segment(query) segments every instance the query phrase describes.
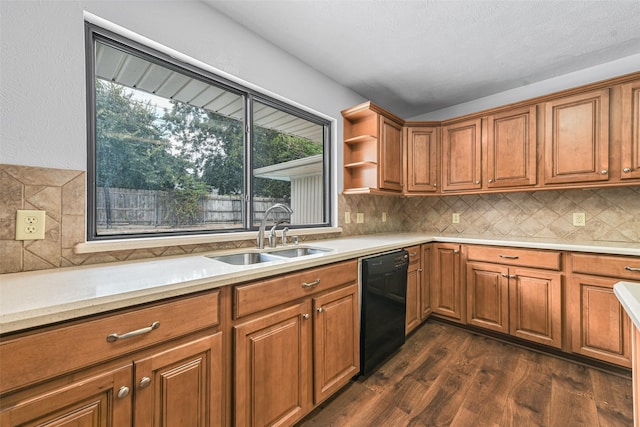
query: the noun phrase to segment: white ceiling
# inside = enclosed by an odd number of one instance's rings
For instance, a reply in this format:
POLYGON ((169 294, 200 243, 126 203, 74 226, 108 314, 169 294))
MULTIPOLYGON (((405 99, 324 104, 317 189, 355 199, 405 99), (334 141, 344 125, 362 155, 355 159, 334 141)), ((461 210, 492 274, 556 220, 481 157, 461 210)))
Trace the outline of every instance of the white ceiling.
POLYGON ((640 53, 640 0, 598 1, 534 1, 372 0, 202 0, 209 5, 343 85, 398 115, 407 118, 640 53))

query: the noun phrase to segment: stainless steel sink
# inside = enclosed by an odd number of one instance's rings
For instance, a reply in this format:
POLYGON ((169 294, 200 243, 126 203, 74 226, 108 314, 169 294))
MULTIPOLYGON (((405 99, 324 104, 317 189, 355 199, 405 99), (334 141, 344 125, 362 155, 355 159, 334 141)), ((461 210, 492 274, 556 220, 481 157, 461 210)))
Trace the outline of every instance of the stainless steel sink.
POLYGON ((247 253, 241 253, 218 256, 209 256, 209 258, 229 264, 236 265, 249 265, 273 261, 282 261, 283 258, 266 253, 252 252, 247 253))
POLYGON ((278 261, 285 261, 288 259, 317 254, 330 252, 333 250, 329 249, 306 247, 293 247, 291 248, 280 248, 262 252, 256 252, 256 251, 236 253, 226 255, 214 256, 207 256, 211 259, 234 265, 249 265, 267 262, 278 261))
POLYGON ((331 252, 331 249, 326 249, 307 247, 295 247, 297 248, 282 249, 278 249, 267 252, 272 255, 276 255, 282 257, 291 258, 309 255, 331 252))

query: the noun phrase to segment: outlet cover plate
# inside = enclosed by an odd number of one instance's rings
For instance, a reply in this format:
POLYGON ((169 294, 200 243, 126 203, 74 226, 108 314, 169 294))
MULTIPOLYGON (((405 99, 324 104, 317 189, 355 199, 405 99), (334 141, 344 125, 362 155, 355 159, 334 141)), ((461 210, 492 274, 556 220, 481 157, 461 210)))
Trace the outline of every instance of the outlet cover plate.
POLYGON ((16 214, 16 240, 40 240, 45 238, 45 225, 46 211, 30 210, 18 210, 16 214))
POLYGON ((573 213, 573 225, 576 226, 586 226, 586 217, 585 213, 573 213))

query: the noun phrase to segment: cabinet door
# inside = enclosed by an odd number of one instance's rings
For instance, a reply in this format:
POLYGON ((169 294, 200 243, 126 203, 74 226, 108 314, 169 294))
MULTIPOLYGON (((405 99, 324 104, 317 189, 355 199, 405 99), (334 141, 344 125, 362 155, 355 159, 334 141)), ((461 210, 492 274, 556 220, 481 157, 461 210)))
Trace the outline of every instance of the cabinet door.
POLYGON ((421 303, 421 321, 426 320, 432 312, 430 289, 430 276, 429 272, 431 264, 431 244, 424 244, 421 248, 422 252, 421 261, 421 265, 418 278, 419 282, 421 303))
POLYGON ((444 127, 442 134, 442 185, 443 191, 480 189, 482 186, 481 179, 481 120, 477 119, 444 127))
POLYGON ((115 427, 132 425, 131 421, 132 407, 131 402, 132 368, 129 364, 112 371, 75 380, 71 383, 40 392, 36 395, 19 395, 3 399, 3 408, 0 414, 0 426, 49 426, 88 427, 115 427))
POLYGON ((437 181, 438 177, 437 162, 438 127, 409 127, 407 130, 407 192, 435 192, 438 185, 437 181))
POLYGON ((402 126, 384 116, 380 116, 380 138, 379 136, 380 151, 378 159, 379 171, 379 188, 387 190, 403 191, 403 173, 402 162, 403 158, 402 145, 402 126))
POLYGON ((630 321, 623 308, 613 293, 613 285, 619 280, 599 277, 575 275, 571 277, 570 302, 571 348, 573 352, 588 356, 608 362, 631 367, 631 328, 630 321))
POLYGON ((222 343, 222 333, 218 333, 161 352, 135 362, 135 385, 136 389, 134 402, 135 426, 151 426, 155 427, 185 425, 206 427, 223 425, 223 411, 222 368, 223 364, 222 343))
POLYGON ((551 184, 600 181, 608 181, 609 135, 609 89, 603 89, 545 103, 545 184, 551 184))
POLYGON ((430 284, 431 294, 431 300, 433 313, 445 316, 454 320, 464 322, 464 316, 462 302, 463 293, 461 288, 460 269, 460 245, 443 243, 434 245, 432 256, 432 279, 430 284))
POLYGON ((509 271, 507 267, 493 264, 479 263, 467 263, 467 323, 484 328, 504 333, 509 333, 509 294, 508 275, 509 271))
POLYGON ((354 284, 318 297, 313 299, 313 304, 315 316, 314 329, 314 403, 318 404, 349 382, 349 380, 359 372, 360 366, 359 362, 360 350, 358 304, 358 285, 354 284))
POLYGON ((420 313, 421 315, 421 306, 419 280, 419 273, 418 268, 407 272, 407 283, 406 306, 406 318, 405 333, 408 334, 416 328, 420 324, 421 320, 420 313))
POLYGON ((421 247, 418 245, 406 248, 409 258, 407 277, 406 310, 406 316, 405 333, 408 334, 420 324, 421 320, 421 291, 420 287, 421 265, 421 247))
POLYGON ((621 144, 621 179, 640 178, 640 80, 622 85, 622 112, 623 116, 622 121, 622 130, 623 132, 621 144))
POLYGON ((488 125, 487 134, 488 145, 487 168, 488 173, 487 188, 496 188, 520 186, 527 186, 536 184, 537 161, 536 154, 536 106, 489 116, 487 121, 488 125))
POLYGON ((242 324, 234 327, 234 347, 235 423, 237 427, 250 426, 291 425, 307 413, 312 405, 311 344, 312 322, 310 315, 311 303, 307 301, 242 324))
POLYGON ((556 272, 509 267, 510 317, 510 334, 520 338, 558 348, 562 348, 562 295, 561 274, 556 272))

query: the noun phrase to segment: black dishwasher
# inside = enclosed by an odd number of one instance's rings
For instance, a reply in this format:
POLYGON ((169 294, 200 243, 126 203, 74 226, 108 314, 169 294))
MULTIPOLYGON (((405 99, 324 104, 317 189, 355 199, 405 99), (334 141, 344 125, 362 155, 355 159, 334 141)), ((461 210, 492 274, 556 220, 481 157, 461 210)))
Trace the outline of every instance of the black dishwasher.
POLYGON ((361 374, 366 376, 373 372, 378 366, 405 343, 406 297, 408 254, 405 249, 361 259, 361 266, 362 293, 360 346, 361 352, 361 374))

